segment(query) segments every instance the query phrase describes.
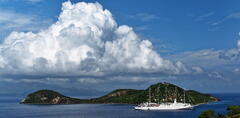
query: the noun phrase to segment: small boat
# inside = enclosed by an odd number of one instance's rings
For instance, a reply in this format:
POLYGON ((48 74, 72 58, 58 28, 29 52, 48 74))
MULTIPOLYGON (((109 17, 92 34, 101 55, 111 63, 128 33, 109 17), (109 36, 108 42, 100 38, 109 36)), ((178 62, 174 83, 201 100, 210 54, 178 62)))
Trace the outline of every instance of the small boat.
MULTIPOLYGON (((178 110, 187 109, 191 109, 194 107, 191 104, 187 103, 185 103, 185 90, 184 93, 184 102, 182 103, 180 102, 178 103, 176 98, 175 98, 173 103, 158 103, 160 102, 157 103, 151 102, 151 88, 149 88, 149 100, 148 102, 142 103, 139 105, 134 107, 134 109, 139 110, 178 110)), ((158 96, 158 100, 159 102, 159 97, 158 96)))

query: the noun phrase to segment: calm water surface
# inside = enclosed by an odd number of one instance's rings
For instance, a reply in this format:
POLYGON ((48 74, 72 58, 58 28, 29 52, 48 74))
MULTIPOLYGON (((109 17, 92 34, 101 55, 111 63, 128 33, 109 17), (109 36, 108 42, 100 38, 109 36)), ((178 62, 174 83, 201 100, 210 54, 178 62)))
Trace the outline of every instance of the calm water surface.
POLYGON ((223 101, 198 106, 191 110, 164 111, 143 111, 133 110, 133 105, 117 104, 86 104, 64 105, 25 105, 17 103, 24 97, 1 96, 0 97, 0 118, 196 118, 201 112, 205 110, 212 109, 218 112, 225 113, 226 106, 233 105, 240 105, 240 94, 213 94, 223 101))

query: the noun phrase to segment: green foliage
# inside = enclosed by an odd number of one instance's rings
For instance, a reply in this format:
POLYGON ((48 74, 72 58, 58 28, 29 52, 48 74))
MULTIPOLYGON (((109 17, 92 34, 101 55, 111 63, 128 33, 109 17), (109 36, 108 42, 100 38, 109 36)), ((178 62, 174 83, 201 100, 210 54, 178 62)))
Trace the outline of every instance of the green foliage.
POLYGON ((27 103, 42 103, 42 102, 46 103, 50 103, 52 99, 58 96, 64 97, 63 96, 63 95, 57 92, 50 90, 39 90, 39 91, 32 93, 28 95, 24 102, 27 103))
POLYGON ((229 106, 227 109, 228 113, 228 117, 235 118, 240 118, 240 106, 235 106, 237 105, 233 106, 229 106))
MULTIPOLYGON (((149 90, 151 87, 151 101, 154 102, 173 102, 176 97, 178 102, 183 102, 184 96, 184 89, 181 88, 175 85, 168 83, 158 83, 153 85, 152 85, 145 90, 124 89, 119 89, 112 92, 102 97, 94 99, 91 99, 91 102, 96 103, 121 103, 134 104, 138 104, 143 102, 147 102, 149 97, 149 90)), ((203 94, 196 91, 190 90, 189 91, 185 91, 185 96, 187 104, 188 103, 195 104, 208 103, 206 102, 218 101, 218 99, 211 96, 207 94, 203 94)))
POLYGON ((217 118, 217 116, 216 116, 214 111, 212 110, 208 110, 203 112, 197 117, 200 118, 217 118))
POLYGON ((190 90, 188 91, 187 92, 187 96, 188 94, 187 98, 187 102, 191 103, 192 104, 207 103, 209 102, 218 101, 218 99, 211 96, 207 94, 203 94, 196 91, 190 90))
MULTIPOLYGON (((28 96, 23 103, 45 104, 52 104, 54 99, 57 97, 61 97, 59 105, 60 104, 65 104, 72 103, 70 104, 85 103, 117 103, 134 104, 138 104, 143 102, 147 102, 149 97, 149 90, 151 87, 151 102, 172 102, 176 97, 178 102, 183 102, 184 96, 184 89, 181 88, 175 85, 168 83, 159 83, 152 85, 144 90, 124 89, 118 89, 113 91, 108 94, 98 98, 88 99, 79 99, 68 97, 54 91, 48 90, 41 90, 33 93, 29 95, 28 96)), ((185 91, 185 96, 186 100, 184 100, 188 103, 195 104, 199 104, 219 100, 209 95, 200 93, 196 91, 190 90, 189 91, 185 91)))
POLYGON ((227 115, 225 115, 219 114, 217 116, 213 110, 208 110, 201 113, 198 117, 199 118, 240 118, 240 106, 233 105, 235 106, 229 106, 227 109, 228 112, 227 115))
POLYGON ((133 104, 140 103, 146 100, 146 95, 145 91, 141 90, 125 89, 119 89, 121 90, 116 90, 102 97, 94 99, 91 99, 92 102, 97 103, 122 103, 133 104))
POLYGON ((27 104, 72 104, 85 102, 85 100, 78 99, 65 96, 57 92, 50 90, 39 90, 39 91, 32 93, 27 96, 24 101, 23 101, 20 103, 27 104), (53 100, 57 98, 58 100, 54 102, 55 101, 53 100))

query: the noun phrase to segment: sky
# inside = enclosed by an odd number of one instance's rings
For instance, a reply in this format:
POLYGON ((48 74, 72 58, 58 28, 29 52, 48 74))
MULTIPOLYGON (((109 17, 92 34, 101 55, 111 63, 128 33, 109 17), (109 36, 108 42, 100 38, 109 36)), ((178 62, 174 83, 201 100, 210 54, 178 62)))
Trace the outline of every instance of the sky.
POLYGON ((236 0, 229 1, 225 0, 203 0, 199 1, 187 0, 183 2, 178 0, 170 0, 166 1, 162 0, 124 0, 118 1, 100 0, 1 0, 0 2, 0 94, 6 94, 25 95, 30 92, 41 89, 53 89, 69 95, 88 96, 97 96, 118 88, 144 89, 150 85, 159 82, 170 82, 186 89, 191 89, 207 93, 234 93, 239 92, 240 78, 240 8, 238 5, 240 1, 236 0))

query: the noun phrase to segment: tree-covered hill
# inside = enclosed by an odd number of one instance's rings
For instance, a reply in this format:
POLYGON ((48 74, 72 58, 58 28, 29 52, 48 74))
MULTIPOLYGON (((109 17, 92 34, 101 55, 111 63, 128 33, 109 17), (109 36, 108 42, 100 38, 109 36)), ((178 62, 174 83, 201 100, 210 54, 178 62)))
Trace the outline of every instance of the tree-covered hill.
POLYGON ((178 102, 183 102, 184 100, 184 95, 185 97, 185 101, 194 105, 199 104, 210 102, 216 101, 220 100, 208 94, 204 94, 196 91, 190 90, 185 90, 175 85, 168 83, 159 83, 152 85, 145 90, 125 89, 118 89, 111 92, 110 93, 98 98, 86 99, 80 99, 68 97, 54 91, 50 90, 41 90, 28 95, 21 103, 26 104, 70 104, 91 103, 111 103, 132 104, 138 104, 140 103, 149 101, 149 97, 151 97, 151 102, 172 102, 176 97, 178 102))

